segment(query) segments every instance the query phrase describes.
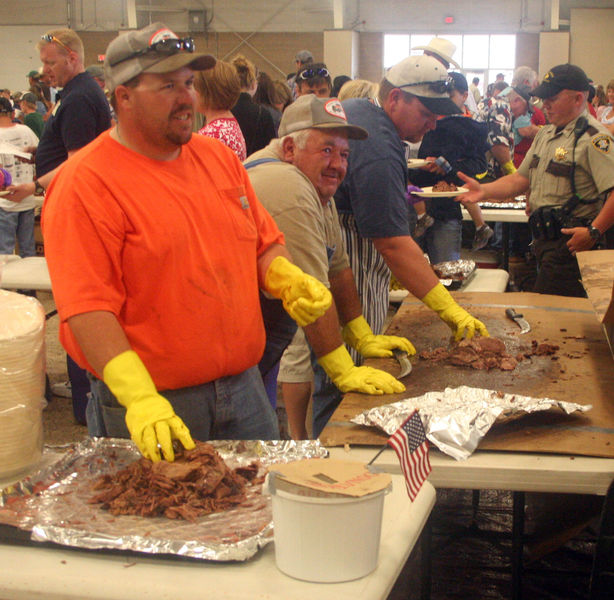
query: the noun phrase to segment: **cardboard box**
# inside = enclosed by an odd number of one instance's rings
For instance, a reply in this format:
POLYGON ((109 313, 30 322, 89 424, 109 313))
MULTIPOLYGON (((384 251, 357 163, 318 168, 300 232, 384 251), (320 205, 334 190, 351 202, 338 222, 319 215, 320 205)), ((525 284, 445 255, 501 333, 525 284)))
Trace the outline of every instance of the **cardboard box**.
POLYGON ((293 492, 302 495, 310 495, 310 490, 326 494, 338 494, 356 497, 360 497, 380 491, 391 485, 391 478, 388 473, 384 473, 358 462, 327 459, 306 459, 283 464, 275 464, 268 470, 275 473, 281 479, 293 484, 293 492))
POLYGON ((614 250, 584 251, 577 254, 577 258, 582 278, 582 283, 595 310, 598 319, 604 329, 612 354, 614 358, 614 250))

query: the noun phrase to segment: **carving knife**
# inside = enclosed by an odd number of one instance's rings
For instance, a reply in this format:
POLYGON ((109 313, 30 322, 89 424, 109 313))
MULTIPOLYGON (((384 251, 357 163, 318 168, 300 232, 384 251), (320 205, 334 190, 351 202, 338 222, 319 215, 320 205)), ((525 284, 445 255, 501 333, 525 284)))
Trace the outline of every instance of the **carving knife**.
POLYGON ((412 365, 409 359, 408 353, 404 351, 397 349, 392 350, 394 356, 398 362, 400 366, 400 371, 396 377, 399 379, 409 374, 412 370, 412 365))
POLYGON ((516 311, 512 308, 508 308, 505 312, 507 317, 512 320, 516 322, 516 323, 520 328, 520 333, 523 334, 529 332, 531 329, 530 324, 523 318, 523 314, 516 313, 516 311))

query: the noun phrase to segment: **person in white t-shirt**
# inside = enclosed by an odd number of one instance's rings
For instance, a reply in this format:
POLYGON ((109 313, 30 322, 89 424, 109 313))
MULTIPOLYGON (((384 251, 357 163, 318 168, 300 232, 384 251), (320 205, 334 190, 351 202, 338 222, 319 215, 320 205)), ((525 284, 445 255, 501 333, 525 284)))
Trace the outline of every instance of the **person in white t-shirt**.
MULTIPOLYGON (((10 200, 10 196, 0 196, 0 254, 14 254, 16 241, 19 245, 19 256, 26 257, 35 256, 34 225, 34 211, 36 204, 35 195, 30 195, 19 201, 10 200)), ((30 151, 38 145, 38 138, 28 126, 13 122, 14 108, 6 98, 0 97, 0 146, 8 145, 13 146, 23 151, 30 151)), ((0 166, 11 174, 13 184, 32 182, 34 176, 34 165, 24 161, 13 154, 3 152, 0 156, 0 166)))

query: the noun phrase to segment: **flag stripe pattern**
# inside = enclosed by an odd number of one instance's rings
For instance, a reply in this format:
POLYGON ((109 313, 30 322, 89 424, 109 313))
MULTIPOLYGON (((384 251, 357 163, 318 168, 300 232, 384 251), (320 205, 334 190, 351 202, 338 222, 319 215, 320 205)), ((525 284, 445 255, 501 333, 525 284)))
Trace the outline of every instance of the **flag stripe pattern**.
POLYGON ((428 452, 428 443, 418 411, 414 411, 390 438, 387 442, 397 453, 404 476, 409 497, 413 501, 431 470, 428 452))

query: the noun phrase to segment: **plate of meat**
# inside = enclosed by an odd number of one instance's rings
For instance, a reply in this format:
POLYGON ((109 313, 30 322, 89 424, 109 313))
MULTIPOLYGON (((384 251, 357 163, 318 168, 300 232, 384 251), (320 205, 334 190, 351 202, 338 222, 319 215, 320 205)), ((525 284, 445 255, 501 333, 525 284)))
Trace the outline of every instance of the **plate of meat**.
POLYGON ((454 183, 450 183, 443 181, 441 181, 431 187, 424 187, 422 192, 411 192, 415 195, 422 197, 453 197, 468 192, 468 188, 456 186, 454 183))

